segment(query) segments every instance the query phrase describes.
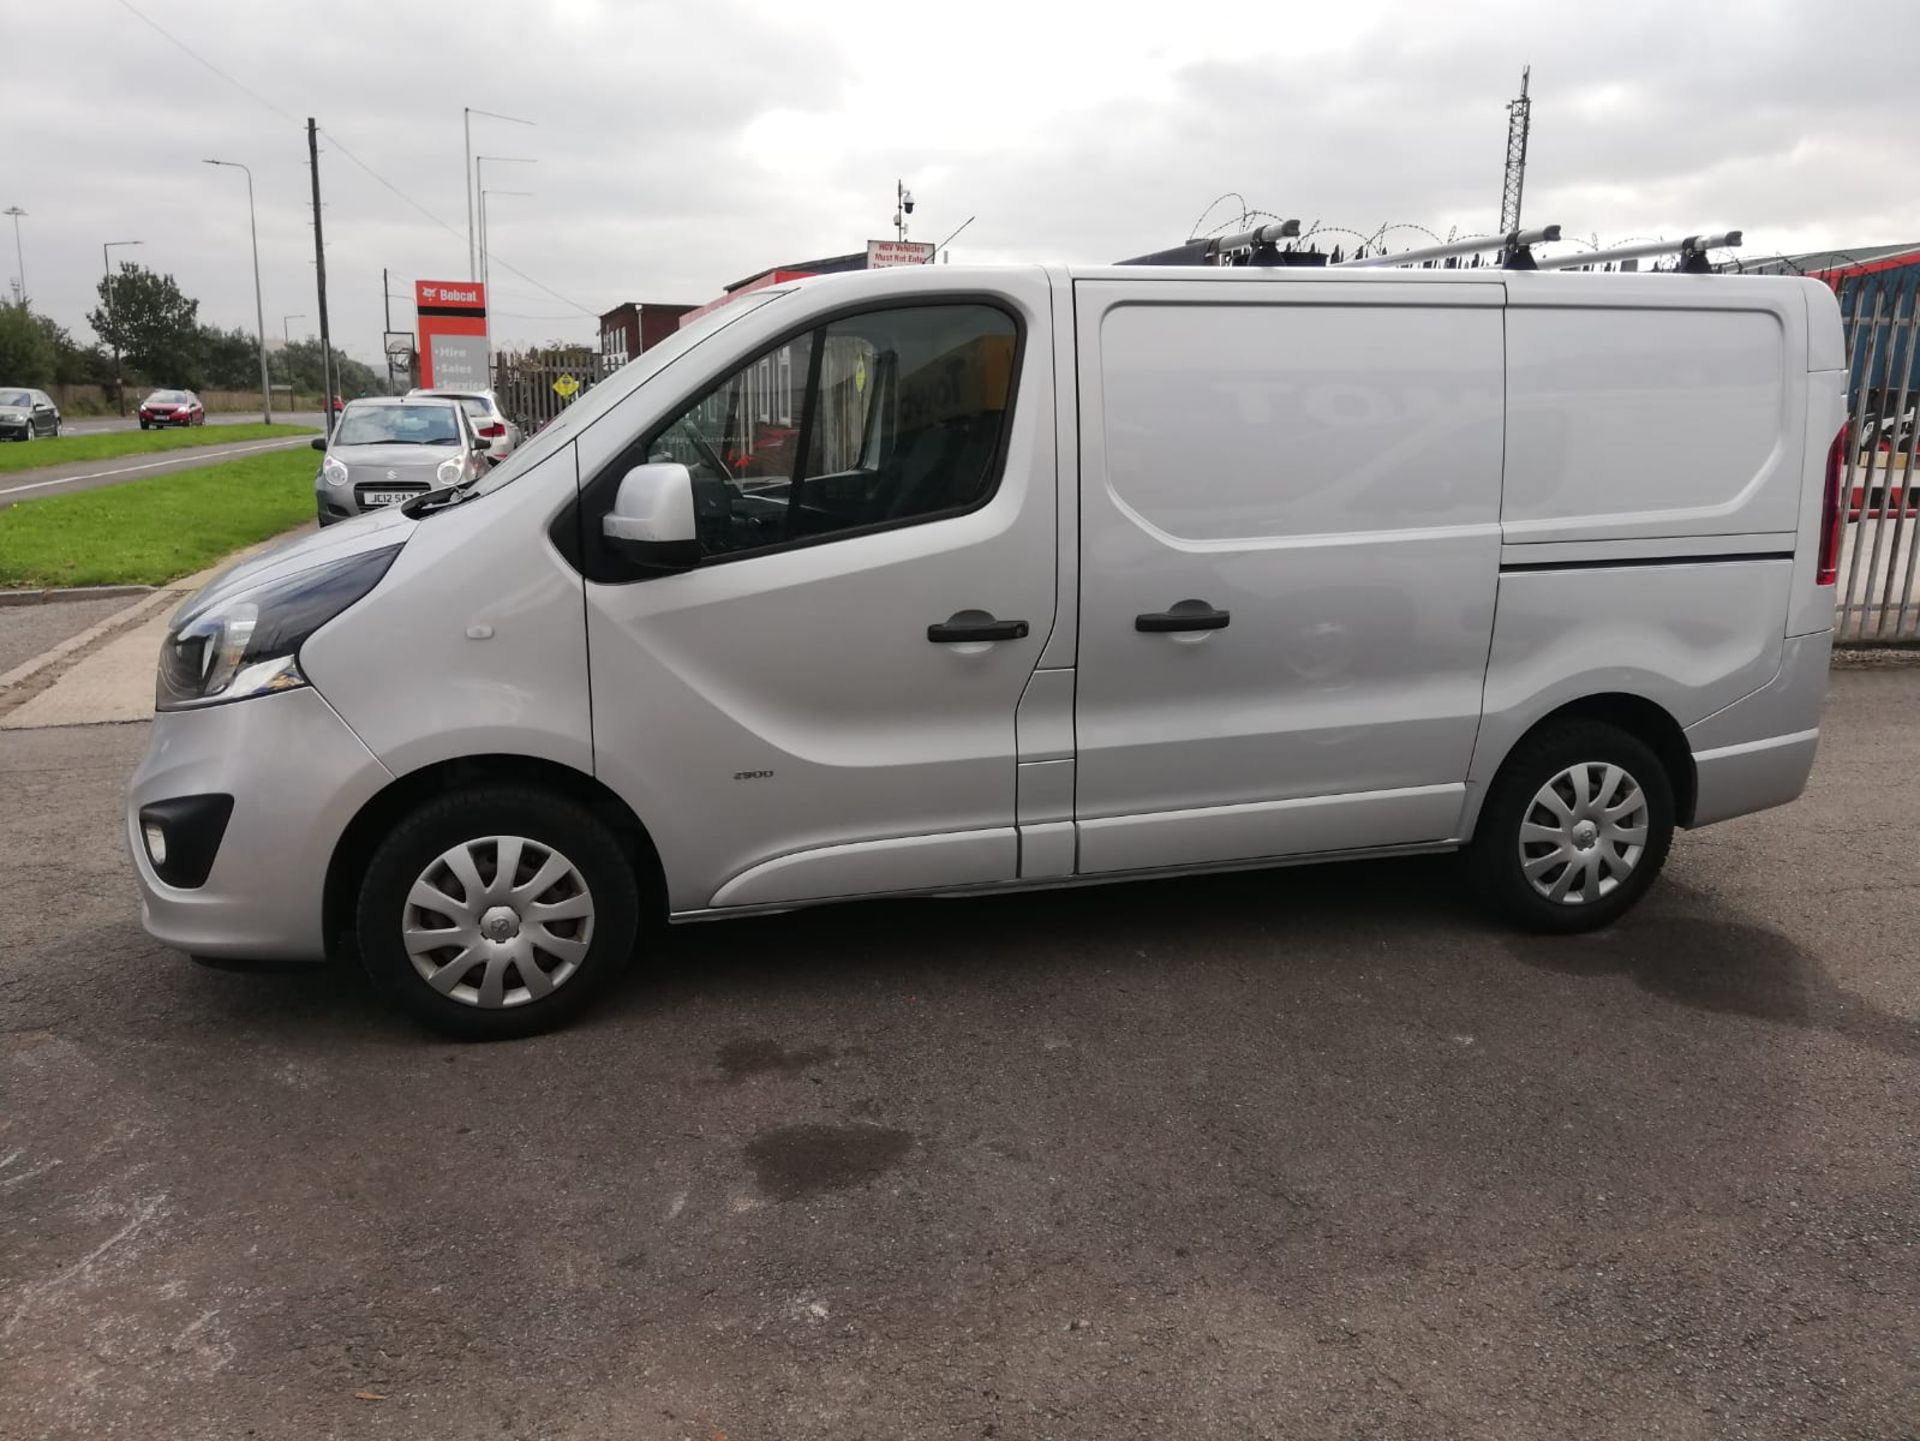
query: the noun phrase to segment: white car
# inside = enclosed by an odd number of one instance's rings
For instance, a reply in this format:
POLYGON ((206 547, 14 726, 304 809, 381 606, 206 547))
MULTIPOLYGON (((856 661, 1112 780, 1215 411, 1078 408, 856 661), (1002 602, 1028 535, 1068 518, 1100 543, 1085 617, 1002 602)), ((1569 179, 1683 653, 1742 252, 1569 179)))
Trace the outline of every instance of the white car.
POLYGON ((486 456, 490 463, 497 464, 505 460, 522 442, 522 431, 502 411, 493 391, 467 391, 415 388, 409 392, 409 398, 434 397, 456 400, 465 409, 476 433, 488 442, 486 456))

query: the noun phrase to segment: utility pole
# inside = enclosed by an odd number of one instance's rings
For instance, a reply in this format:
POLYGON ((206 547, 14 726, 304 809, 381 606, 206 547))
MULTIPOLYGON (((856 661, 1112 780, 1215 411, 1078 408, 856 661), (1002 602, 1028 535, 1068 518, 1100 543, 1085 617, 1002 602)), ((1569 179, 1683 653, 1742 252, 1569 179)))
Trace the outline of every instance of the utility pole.
POLYGON ((28 304, 28 295, 24 273, 24 262, 19 221, 28 214, 19 206, 15 205, 1 212, 13 218, 16 240, 16 252, 19 280, 18 302, 24 310, 28 304))
POLYGON ((1523 69, 1522 85, 1519 96, 1508 104, 1509 124, 1500 221, 1497 233, 1504 235, 1516 231, 1520 225, 1524 180, 1530 124, 1530 100, 1528 96, 1530 69, 1529 65, 1523 69))
POLYGON ((309 116, 307 123, 316 260, 319 335, 321 349, 323 393, 321 399, 324 432, 330 434, 333 427, 332 397, 335 390, 335 382, 332 374, 320 191, 317 151, 317 123, 309 116))

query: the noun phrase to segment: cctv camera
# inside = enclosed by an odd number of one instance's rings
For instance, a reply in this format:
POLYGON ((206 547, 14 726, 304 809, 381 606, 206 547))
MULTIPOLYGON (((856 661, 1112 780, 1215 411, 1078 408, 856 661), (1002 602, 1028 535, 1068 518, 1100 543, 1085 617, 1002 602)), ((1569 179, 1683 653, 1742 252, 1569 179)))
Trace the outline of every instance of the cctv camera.
POLYGON ((911 191, 903 193, 902 201, 905 211, 909 214, 913 213, 915 202, 911 191))

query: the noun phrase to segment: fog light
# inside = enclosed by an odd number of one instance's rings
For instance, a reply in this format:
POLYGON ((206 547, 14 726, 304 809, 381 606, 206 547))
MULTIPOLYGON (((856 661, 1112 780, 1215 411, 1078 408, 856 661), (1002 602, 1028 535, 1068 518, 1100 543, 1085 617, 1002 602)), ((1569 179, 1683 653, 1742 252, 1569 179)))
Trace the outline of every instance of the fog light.
POLYGON ((144 838, 151 862, 157 868, 166 865, 167 856, 166 833, 162 826, 152 823, 148 823, 143 826, 144 838))

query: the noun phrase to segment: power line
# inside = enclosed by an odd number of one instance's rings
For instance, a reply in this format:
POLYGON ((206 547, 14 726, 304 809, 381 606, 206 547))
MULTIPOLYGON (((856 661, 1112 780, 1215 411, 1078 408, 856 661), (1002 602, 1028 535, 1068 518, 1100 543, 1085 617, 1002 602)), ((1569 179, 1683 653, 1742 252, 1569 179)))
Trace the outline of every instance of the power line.
MULTIPOLYGON (((130 0, 117 0, 121 6, 173 46, 266 109, 295 126, 303 125, 300 121, 197 52, 134 6, 130 0)), ((321 131, 343 156, 403 202, 458 239, 461 233, 365 163, 324 126, 321 131)), ((503 269, 586 317, 594 317, 598 314, 495 256, 494 260, 503 269)))
POLYGON ((230 74, 208 60, 132 5, 129 0, 118 0, 123 8, 189 57, 276 115, 297 127, 302 123, 299 119, 283 110, 230 74))

